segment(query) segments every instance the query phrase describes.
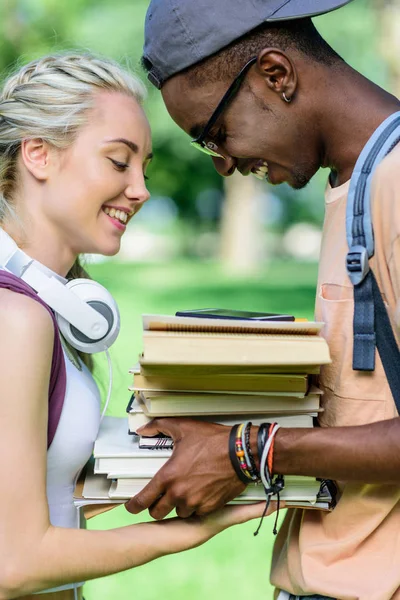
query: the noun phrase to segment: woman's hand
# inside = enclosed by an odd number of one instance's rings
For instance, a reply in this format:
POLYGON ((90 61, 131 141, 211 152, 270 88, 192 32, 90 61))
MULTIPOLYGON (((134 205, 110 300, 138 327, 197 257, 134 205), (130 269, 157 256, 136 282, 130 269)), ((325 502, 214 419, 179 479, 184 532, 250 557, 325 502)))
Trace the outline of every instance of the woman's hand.
MULTIPOLYGON (((234 525, 241 524, 253 519, 258 519, 262 517, 265 507, 265 501, 252 504, 230 505, 204 516, 200 516, 194 515, 185 519, 177 517, 163 520, 151 523, 162 537, 165 532, 165 548, 160 555, 167 554, 172 554, 193 548, 201 545, 222 531, 234 525)), ((265 516, 270 515, 276 511, 278 502, 272 501, 265 516)), ((280 508, 285 508, 285 503, 280 501, 280 508)))

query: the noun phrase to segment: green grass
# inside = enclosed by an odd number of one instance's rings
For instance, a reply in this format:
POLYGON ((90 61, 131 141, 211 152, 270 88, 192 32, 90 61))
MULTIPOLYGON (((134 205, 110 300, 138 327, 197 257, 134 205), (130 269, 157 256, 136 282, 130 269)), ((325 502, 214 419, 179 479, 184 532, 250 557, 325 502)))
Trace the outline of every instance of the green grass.
MULTIPOLYGON (((131 381, 128 370, 136 361, 141 347, 141 313, 174 314, 175 310, 206 307, 219 307, 271 312, 293 313, 299 317, 312 318, 316 283, 316 265, 287 262, 273 263, 256 277, 248 278, 224 274, 217 263, 181 262, 146 265, 107 263, 89 266, 90 275, 109 289, 119 304, 121 315, 121 333, 111 352, 113 361, 114 383, 108 414, 123 416, 129 397, 128 387, 131 381)), ((257 539, 252 535, 258 523, 252 522, 227 530, 203 546, 182 554, 162 558, 142 567, 91 582, 85 585, 85 600, 104 600, 114 598, 121 600, 198 600, 227 600, 233 598, 247 598, 258 595, 267 600, 272 599, 272 589, 268 581, 273 540, 271 519, 265 521, 257 539)), ((89 521, 89 529, 107 529, 143 521, 145 516, 133 517, 120 507, 89 521)), ((100 358, 100 382, 103 389, 107 387, 107 375, 104 370, 105 360, 100 358)))

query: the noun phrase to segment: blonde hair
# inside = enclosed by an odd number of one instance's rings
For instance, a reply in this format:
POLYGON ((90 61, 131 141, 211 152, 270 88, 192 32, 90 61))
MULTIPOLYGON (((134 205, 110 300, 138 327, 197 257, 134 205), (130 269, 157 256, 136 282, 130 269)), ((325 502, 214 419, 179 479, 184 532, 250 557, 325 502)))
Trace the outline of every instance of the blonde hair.
MULTIPOLYGON (((6 80, 0 93, 0 225, 7 219, 17 219, 13 204, 13 197, 17 184, 17 163, 22 141, 26 139, 40 138, 59 149, 67 148, 73 141, 79 129, 86 121, 88 112, 93 107, 96 91, 106 91, 123 93, 134 98, 141 105, 146 95, 145 86, 137 77, 125 70, 114 61, 94 56, 88 53, 66 53, 46 56, 31 62, 19 69, 6 80)), ((87 277, 78 259, 68 274, 68 278, 87 277)))
POLYGON ((16 186, 17 168, 17 160, 22 141, 26 139, 41 138, 61 150, 71 144, 78 130, 86 121, 87 113, 93 106, 95 92, 102 90, 124 93, 133 97, 141 104, 145 96, 145 87, 140 80, 113 61, 88 54, 71 54, 48 55, 31 62, 21 68, 7 79, 0 94, 0 224, 6 217, 15 216, 12 204, 12 196, 16 186))

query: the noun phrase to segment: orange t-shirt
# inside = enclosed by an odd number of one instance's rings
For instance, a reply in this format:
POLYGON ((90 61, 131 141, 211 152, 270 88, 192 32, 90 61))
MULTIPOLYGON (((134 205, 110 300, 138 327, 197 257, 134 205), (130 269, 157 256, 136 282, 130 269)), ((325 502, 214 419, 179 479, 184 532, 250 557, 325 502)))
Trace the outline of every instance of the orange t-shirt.
MULTIPOLYGON (((270 582, 279 589, 298 595, 320 594, 343 600, 400 600, 400 486, 338 482, 341 494, 337 507, 330 513, 293 509, 288 511, 275 543, 270 582)), ((321 251, 316 304, 316 319, 325 323, 323 333, 330 347, 332 363, 321 370, 320 385, 324 392, 323 405, 325 410, 320 419, 321 427, 348 426, 360 425, 396 417, 397 412, 378 353, 376 357, 376 368, 372 374, 352 371, 353 333, 353 288, 346 271, 345 260, 348 251, 345 222, 348 182, 337 188, 326 188, 326 210, 321 251)), ((372 213, 375 241, 375 254, 370 263, 383 295, 397 338, 400 318, 400 144, 382 161, 374 174, 371 193, 372 213)))

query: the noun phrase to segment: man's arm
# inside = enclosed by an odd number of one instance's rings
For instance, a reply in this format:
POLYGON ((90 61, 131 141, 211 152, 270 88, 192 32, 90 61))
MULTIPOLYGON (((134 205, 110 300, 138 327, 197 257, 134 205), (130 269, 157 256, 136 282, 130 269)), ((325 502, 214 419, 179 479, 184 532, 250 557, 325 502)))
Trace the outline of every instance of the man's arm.
MULTIPOLYGON (((162 519, 175 507, 179 516, 186 517, 192 514, 205 514, 221 506, 238 495, 246 487, 239 480, 231 464, 228 451, 229 427, 181 418, 164 418, 155 420, 140 430, 145 435, 154 435, 160 431, 174 438, 175 445, 172 457, 145 488, 126 504, 128 512, 137 513, 148 508, 152 517, 162 519)), ((390 420, 354 427, 302 429, 281 428, 275 437, 274 472, 285 475, 299 475, 358 482, 400 484, 400 417, 390 420)), ((251 436, 252 451, 258 463, 257 444, 257 427, 252 427, 251 436)))

